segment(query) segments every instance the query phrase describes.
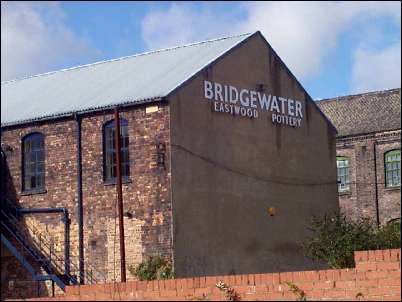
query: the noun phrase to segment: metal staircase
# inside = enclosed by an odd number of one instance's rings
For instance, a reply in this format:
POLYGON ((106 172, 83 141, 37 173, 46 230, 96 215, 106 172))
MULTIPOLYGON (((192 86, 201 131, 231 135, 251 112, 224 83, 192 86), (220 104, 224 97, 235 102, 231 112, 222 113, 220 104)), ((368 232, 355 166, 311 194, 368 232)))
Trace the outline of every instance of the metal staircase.
POLYGON ((63 269, 60 264, 64 260, 54 254, 54 248, 46 238, 45 236, 39 235, 40 240, 34 236, 29 235, 34 233, 39 234, 39 232, 22 223, 18 214, 18 209, 11 206, 10 203, 3 199, 2 202, 2 207, 0 212, 1 216, 1 241, 7 248, 18 260, 23 266, 32 276, 33 280, 39 281, 52 280, 63 290, 68 285, 77 284, 77 278, 67 272, 63 272, 63 269))
MULTIPOLYGON (((56 254, 52 241, 42 234, 33 226, 23 222, 22 219, 21 209, 18 208, 5 198, 1 198, 1 242, 16 258, 21 264, 31 275, 33 280, 38 281, 42 281, 51 280, 64 291, 66 285, 75 285, 79 283, 77 277, 69 272, 71 271, 78 272, 78 268, 71 263, 69 259, 64 259, 56 254), (67 266, 66 261, 69 261, 67 266)), ((80 283, 93 283, 106 282, 106 278, 89 266, 84 274, 84 280, 80 283)))

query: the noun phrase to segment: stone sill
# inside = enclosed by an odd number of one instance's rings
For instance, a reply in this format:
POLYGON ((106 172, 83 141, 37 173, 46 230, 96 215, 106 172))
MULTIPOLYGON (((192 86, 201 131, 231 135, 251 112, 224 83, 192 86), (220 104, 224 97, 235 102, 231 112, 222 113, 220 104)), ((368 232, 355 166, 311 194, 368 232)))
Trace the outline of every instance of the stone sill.
POLYGON ((352 192, 350 191, 341 191, 343 192, 338 192, 338 196, 347 196, 352 195, 352 192))
POLYGON ((47 192, 47 190, 45 189, 37 189, 35 190, 29 190, 23 191, 19 194, 22 196, 26 196, 40 194, 46 194, 47 192))
POLYGON ((394 187, 386 187, 385 186, 384 191, 397 191, 401 190, 401 186, 396 186, 394 187))
MULTIPOLYGON (((109 186, 116 185, 117 183, 117 181, 115 180, 107 180, 109 181, 104 181, 104 186, 109 186)), ((122 184, 127 184, 132 183, 132 180, 129 178, 122 178, 122 184)))

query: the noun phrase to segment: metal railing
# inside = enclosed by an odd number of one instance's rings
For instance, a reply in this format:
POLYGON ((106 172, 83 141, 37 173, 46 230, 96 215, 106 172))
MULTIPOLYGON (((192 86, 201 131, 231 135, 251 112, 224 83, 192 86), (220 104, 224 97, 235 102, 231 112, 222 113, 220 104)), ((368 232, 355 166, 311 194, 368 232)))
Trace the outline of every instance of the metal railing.
MULTIPOLYGON (((47 274, 53 274, 61 277, 65 285, 78 284, 78 277, 70 272, 75 272, 78 276, 79 272, 79 269, 77 265, 69 261, 72 257, 78 259, 77 255, 71 252, 68 260, 69 273, 65 271, 65 259, 57 254, 53 238, 45 235, 38 230, 36 226, 27 222, 22 222, 20 210, 9 201, 2 200, 1 219, 2 217, 2 226, 16 239, 23 254, 28 254, 33 259, 45 270, 47 274)), ((96 270, 93 266, 87 264, 84 273, 84 278, 83 283, 91 284, 105 282, 107 279, 105 275, 96 270)))

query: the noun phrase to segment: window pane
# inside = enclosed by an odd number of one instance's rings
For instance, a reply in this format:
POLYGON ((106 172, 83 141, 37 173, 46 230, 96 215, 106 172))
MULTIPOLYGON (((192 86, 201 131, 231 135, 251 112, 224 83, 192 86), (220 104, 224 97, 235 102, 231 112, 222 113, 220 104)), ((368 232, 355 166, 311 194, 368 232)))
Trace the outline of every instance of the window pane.
POLYGON ((36 179, 37 185, 37 187, 42 187, 43 185, 43 180, 42 175, 37 175, 36 179))
POLYGON ((31 187, 30 176, 25 176, 24 181, 24 188, 25 190, 29 190, 31 187))
POLYGON ((44 163, 45 159, 44 148, 44 142, 43 135, 38 133, 34 133, 25 137, 23 140, 23 148, 24 152, 23 156, 24 160, 23 167, 23 174, 25 175, 23 185, 23 190, 27 190, 44 187, 44 174, 45 168, 44 163))
MULTIPOLYGON (((113 120, 106 125, 104 129, 105 153, 104 168, 106 172, 105 175, 106 179, 108 180, 116 177, 116 155, 114 146, 115 144, 115 125, 113 120)), ((129 143, 127 121, 121 118, 120 122, 121 144, 121 161, 122 163, 121 168, 121 172, 123 176, 128 176, 129 172, 129 154, 128 147, 129 143)))
POLYGON ((338 190, 340 191, 344 191, 349 190, 349 161, 347 158, 341 157, 337 157, 337 164, 338 186, 338 190))
POLYGON ((400 150, 394 150, 387 152, 385 155, 385 165, 386 185, 387 187, 398 186, 400 186, 400 150))

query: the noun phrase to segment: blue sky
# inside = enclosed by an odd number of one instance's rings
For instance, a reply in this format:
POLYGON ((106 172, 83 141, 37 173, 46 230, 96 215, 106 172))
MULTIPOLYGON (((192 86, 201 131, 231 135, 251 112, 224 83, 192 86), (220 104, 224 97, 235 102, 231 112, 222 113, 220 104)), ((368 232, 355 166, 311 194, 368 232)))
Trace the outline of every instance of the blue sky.
POLYGON ((1 78, 6 80, 138 53, 145 51, 173 46, 229 35, 260 30, 312 97, 316 99, 400 87, 401 75, 401 2, 211 2, 84 2, 70 2, 1 2, 1 78))

